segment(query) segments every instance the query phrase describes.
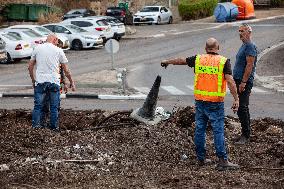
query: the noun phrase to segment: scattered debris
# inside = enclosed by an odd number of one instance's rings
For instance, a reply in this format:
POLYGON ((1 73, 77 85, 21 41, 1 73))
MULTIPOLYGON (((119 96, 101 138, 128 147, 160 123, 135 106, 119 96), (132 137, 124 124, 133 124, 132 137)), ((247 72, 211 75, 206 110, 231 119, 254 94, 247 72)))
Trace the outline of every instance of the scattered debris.
MULTIPOLYGON (((242 146, 235 146, 232 142, 233 138, 239 135, 240 129, 236 129, 238 120, 232 117, 227 117, 225 122, 226 140, 230 159, 241 166, 241 170, 223 173, 217 172, 214 165, 199 167, 196 162, 195 149, 193 142, 194 132, 194 118, 195 114, 193 106, 177 109, 167 120, 163 120, 159 124, 151 126, 135 121, 129 117, 131 111, 119 112, 104 111, 100 110, 86 111, 60 110, 60 133, 56 133, 48 129, 31 129, 31 112, 26 110, 0 110, 0 183, 3 188, 108 188, 183 188, 187 186, 194 188, 284 188, 284 152, 283 137, 284 121, 268 118, 252 120, 252 137, 249 144, 242 146), (134 122, 132 127, 121 125, 113 128, 114 124, 134 122), (94 129, 98 126, 103 128, 94 129)), ((207 135, 207 153, 209 158, 216 162, 212 132, 208 126, 207 135)))

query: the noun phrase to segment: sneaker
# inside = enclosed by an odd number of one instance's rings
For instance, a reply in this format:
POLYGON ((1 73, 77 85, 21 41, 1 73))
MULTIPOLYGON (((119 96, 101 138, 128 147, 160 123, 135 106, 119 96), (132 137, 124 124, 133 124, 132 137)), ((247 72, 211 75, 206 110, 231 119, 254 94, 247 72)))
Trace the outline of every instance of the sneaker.
POLYGON ((249 142, 249 138, 242 135, 239 137, 239 139, 233 144, 239 145, 243 145, 249 142))
POLYGON ((198 165, 201 166, 209 165, 213 163, 211 159, 205 159, 203 160, 198 160, 198 165))
POLYGON ((220 159, 216 167, 216 170, 220 171, 231 170, 236 170, 240 168, 238 164, 235 164, 228 161, 229 160, 220 159))

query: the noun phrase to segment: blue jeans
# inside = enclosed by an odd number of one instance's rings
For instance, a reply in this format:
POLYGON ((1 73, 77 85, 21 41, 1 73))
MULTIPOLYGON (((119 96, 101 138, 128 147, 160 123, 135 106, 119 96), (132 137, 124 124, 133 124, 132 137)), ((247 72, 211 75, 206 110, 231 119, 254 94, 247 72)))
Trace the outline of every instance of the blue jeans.
POLYGON ((196 127, 195 128, 195 134, 194 141, 196 150, 197 158, 201 161, 205 159, 206 153, 206 130, 208 123, 208 121, 210 121, 213 131, 215 148, 216 154, 218 158, 227 159, 227 155, 226 150, 224 136, 224 102, 215 102, 197 101, 196 99, 195 103, 195 107, 196 111, 195 120, 196 127))
POLYGON ((47 98, 49 100, 50 112, 50 128, 53 129, 57 129, 58 115, 58 111, 60 100, 60 86, 53 83, 46 82, 44 83, 40 83, 35 86, 34 93, 34 109, 32 115, 32 127, 34 128, 38 128, 42 127, 41 122, 41 120, 45 113, 43 110, 47 98))
MULTIPOLYGON (((43 107, 41 116, 40 121, 40 125, 43 127, 50 128, 50 126, 48 122, 46 121, 49 119, 50 107, 50 102, 49 97, 50 96, 46 95, 43 100, 43 107)), ((58 119, 59 121, 60 119, 60 103, 59 101, 58 110, 58 119)), ((59 127, 59 122, 58 120, 56 128, 57 127, 58 129, 59 127)))

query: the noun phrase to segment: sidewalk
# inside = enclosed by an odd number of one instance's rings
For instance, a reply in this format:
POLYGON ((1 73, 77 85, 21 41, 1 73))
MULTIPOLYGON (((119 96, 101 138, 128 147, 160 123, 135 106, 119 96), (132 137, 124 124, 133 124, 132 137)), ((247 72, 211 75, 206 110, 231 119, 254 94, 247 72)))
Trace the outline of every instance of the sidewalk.
MULTIPOLYGON (((271 8, 269 9, 256 9, 255 12, 256 17, 255 19, 245 20, 238 20, 234 22, 225 22, 217 23, 214 16, 212 16, 205 18, 197 20, 183 21, 177 21, 173 23, 175 24, 170 25, 164 24, 158 26, 163 30, 170 30, 176 24, 188 25, 197 24, 211 24, 214 28, 214 26, 217 27, 226 24, 235 24, 239 23, 244 22, 250 23, 259 21, 261 20, 272 19, 276 17, 284 17, 284 8, 271 8)), ((125 33, 129 33, 123 38, 128 40, 133 39, 139 39, 157 37, 165 37, 164 33, 162 33, 152 28, 156 26, 151 26, 144 28, 143 28, 139 26, 127 26, 127 32, 125 33)), ((184 30, 188 29, 184 26, 184 30)))
POLYGON ((283 55, 284 49, 284 42, 283 42, 279 44, 271 47, 260 54, 259 57, 258 63, 256 69, 256 75, 255 79, 257 83, 266 88, 275 91, 280 92, 284 92, 284 59, 283 55))

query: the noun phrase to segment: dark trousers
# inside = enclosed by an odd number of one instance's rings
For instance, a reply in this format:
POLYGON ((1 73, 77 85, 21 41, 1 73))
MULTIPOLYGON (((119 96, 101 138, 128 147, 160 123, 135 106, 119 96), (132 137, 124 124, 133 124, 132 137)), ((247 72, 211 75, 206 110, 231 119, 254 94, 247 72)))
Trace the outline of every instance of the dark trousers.
POLYGON ((251 130, 250 125, 250 121, 249 104, 249 99, 253 85, 252 83, 248 82, 246 84, 245 89, 241 94, 239 91, 239 85, 241 84, 241 80, 237 80, 235 79, 238 94, 239 98, 239 108, 237 112, 241 125, 242 129, 242 135, 248 138, 250 137, 251 130))

